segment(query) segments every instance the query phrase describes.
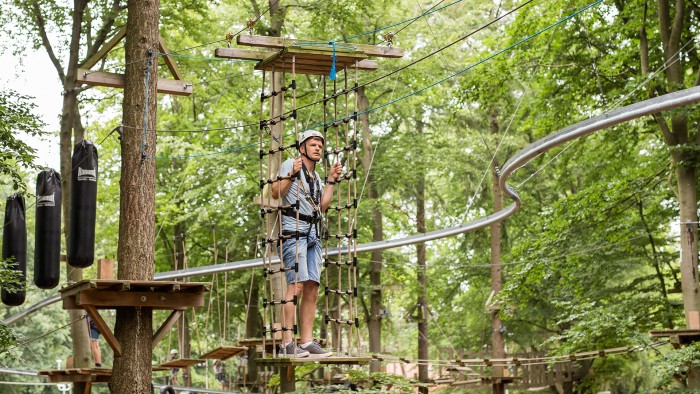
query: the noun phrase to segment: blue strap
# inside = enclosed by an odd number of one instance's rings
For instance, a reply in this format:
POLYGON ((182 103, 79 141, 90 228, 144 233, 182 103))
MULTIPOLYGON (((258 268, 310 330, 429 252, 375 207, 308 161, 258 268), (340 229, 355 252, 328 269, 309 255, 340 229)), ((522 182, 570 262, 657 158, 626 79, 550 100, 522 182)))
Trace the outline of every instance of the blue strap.
POLYGON ((329 41, 328 44, 331 45, 333 50, 332 55, 332 62, 329 74, 328 76, 330 80, 335 80, 336 78, 336 45, 334 41, 329 41))

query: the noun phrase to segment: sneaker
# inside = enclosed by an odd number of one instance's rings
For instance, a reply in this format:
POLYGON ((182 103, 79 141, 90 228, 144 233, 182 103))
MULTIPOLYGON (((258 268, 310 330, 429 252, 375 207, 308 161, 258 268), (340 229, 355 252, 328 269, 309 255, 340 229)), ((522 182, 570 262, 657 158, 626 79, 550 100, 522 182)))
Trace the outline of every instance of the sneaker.
POLYGON ((297 345, 295 350, 295 346, 293 342, 286 343, 286 345, 282 344, 278 346, 278 357, 290 357, 303 358, 309 356, 309 351, 303 349, 297 345))
POLYGON ((305 350, 310 354, 309 357, 322 358, 328 357, 332 355, 332 352, 328 351, 320 346, 317 342, 313 341, 305 347, 299 347, 305 350))

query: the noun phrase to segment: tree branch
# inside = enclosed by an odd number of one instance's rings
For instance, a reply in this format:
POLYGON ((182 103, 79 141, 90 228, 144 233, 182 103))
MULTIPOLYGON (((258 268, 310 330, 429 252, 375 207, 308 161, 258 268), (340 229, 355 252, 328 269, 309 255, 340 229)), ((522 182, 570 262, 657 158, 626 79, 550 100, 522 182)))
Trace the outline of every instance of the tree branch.
POLYGON ((109 33, 111 32, 118 13, 122 9, 119 5, 121 0, 113 0, 112 6, 110 12, 106 13, 102 26, 97 33, 95 37, 95 41, 89 46, 88 51, 85 57, 86 60, 91 58, 102 46, 105 42, 109 33))
POLYGON ((51 61, 58 73, 62 84, 65 80, 65 73, 61 65, 54 52, 51 44, 49 40, 46 32, 45 23, 43 16, 39 7, 38 2, 34 1, 32 4, 32 10, 34 14, 34 19, 39 31, 43 46, 45 47, 51 61))

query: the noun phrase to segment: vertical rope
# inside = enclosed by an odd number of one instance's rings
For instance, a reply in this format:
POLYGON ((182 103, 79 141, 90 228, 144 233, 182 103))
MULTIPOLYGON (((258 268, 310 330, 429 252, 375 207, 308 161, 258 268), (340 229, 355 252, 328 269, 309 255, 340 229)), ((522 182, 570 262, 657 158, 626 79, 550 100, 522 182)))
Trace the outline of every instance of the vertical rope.
MULTIPOLYGON (((324 293, 325 297, 325 312, 323 321, 326 328, 327 346, 331 348, 328 336, 330 328, 332 330, 334 326, 329 324, 330 313, 329 304, 330 293, 327 291, 330 287, 329 278, 330 261, 328 257, 329 249, 329 243, 328 232, 330 228, 330 215, 326 215, 325 221, 326 225, 326 233, 323 240, 325 252, 324 259, 326 267, 324 275, 325 275, 325 289, 324 293)), ((321 82, 323 86, 323 135, 327 146, 329 140, 328 135, 327 112, 327 87, 326 78, 324 75, 321 82)), ((323 163, 326 165, 325 172, 328 175, 328 163, 323 163)))
MULTIPOLYGON (((343 347, 342 344, 342 325, 340 322, 342 319, 342 297, 338 291, 336 293, 336 318, 337 320, 335 324, 338 341, 337 344, 337 353, 340 354, 343 347)), ((335 144, 336 148, 340 146, 340 142, 338 116, 338 97, 337 80, 333 79, 333 119, 335 120, 332 125, 335 130, 335 144)), ((337 275, 337 283, 336 290, 340 290, 342 283, 342 272, 341 265, 336 265, 337 275)), ((340 211, 336 210, 337 216, 337 233, 341 234, 341 224, 340 211)), ((342 187, 339 186, 336 190, 336 200, 340 206, 341 196, 341 191, 342 187)), ((340 250, 343 242, 342 238, 337 238, 337 246, 340 250)))
POLYGON ((354 308, 354 313, 355 323, 357 327, 356 334, 357 355, 361 355, 361 348, 357 297, 359 296, 358 292, 357 277, 357 213, 358 206, 357 183, 357 143, 358 137, 357 133, 358 127, 358 116, 359 102, 358 89, 359 69, 358 60, 355 60, 354 86, 353 131, 352 143, 353 149, 353 209, 352 221, 353 237, 352 260, 353 286, 354 308))
POLYGON ((143 134, 141 150, 142 155, 141 159, 144 160, 146 157, 145 148, 147 135, 148 117, 149 97, 149 93, 150 71, 152 63, 152 50, 150 49, 148 50, 147 65, 145 75, 145 98, 143 118, 143 134))
MULTIPOLYGON (((259 149, 260 153, 259 166, 259 172, 261 200, 261 206, 262 212, 264 212, 266 199, 265 190, 267 183, 267 179, 263 167, 263 154, 265 146, 264 134, 265 126, 263 126, 264 115, 264 101, 263 99, 267 74, 265 70, 262 70, 262 80, 260 106, 259 149)), ((260 242, 262 257, 264 264, 263 272, 266 273, 270 270, 270 265, 268 261, 267 247, 268 243, 267 226, 267 214, 261 214, 261 228, 262 236, 260 242)), ((263 311, 262 315, 263 321, 263 332, 262 339, 263 357, 266 357, 267 320, 268 279, 265 273, 263 276, 263 311)), ((251 276, 251 289, 253 284, 253 279, 251 276)))
MULTIPOLYGON (((348 93, 344 95, 345 107, 345 119, 344 123, 345 139, 344 146, 351 146, 351 137, 349 121, 349 100, 348 93)), ((352 275, 352 266, 348 264, 347 266, 347 291, 350 292, 353 290, 352 275)), ((354 302, 353 295, 351 292, 348 296, 348 307, 349 321, 354 320, 353 316, 354 308, 353 310, 354 302)), ((352 342, 353 326, 349 324, 348 343, 347 351, 350 352, 352 348, 352 342)), ((347 208, 347 226, 348 234, 352 234, 352 221, 350 215, 351 211, 347 208)), ((344 91, 348 92, 348 67, 344 67, 344 91)), ((351 253, 352 239, 348 238, 347 247, 348 253, 347 262, 351 261, 350 257, 351 253)), ((351 186, 349 181, 347 189, 347 195, 346 204, 351 202, 350 190, 351 186)), ((348 161, 348 169, 351 161, 354 164, 354 156, 349 153, 346 157, 348 161)), ((338 205, 343 206, 343 204, 338 205)))

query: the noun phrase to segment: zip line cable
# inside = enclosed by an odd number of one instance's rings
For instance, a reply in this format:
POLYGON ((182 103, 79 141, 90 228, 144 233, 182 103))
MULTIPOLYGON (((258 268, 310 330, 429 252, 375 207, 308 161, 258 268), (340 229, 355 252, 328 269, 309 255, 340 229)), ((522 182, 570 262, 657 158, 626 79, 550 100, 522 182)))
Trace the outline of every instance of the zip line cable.
MULTIPOLYGON (((462 216, 464 219, 469 213, 472 206, 476 200, 476 198, 486 177, 491 170, 496 159, 496 156, 501 146, 509 132, 516 116, 523 102, 526 95, 522 94, 515 109, 511 115, 510 119, 505 131, 503 133, 495 150, 492 155, 488 166, 482 176, 472 196, 468 201, 468 204, 462 216)), ((543 59, 548 50, 555 33, 554 29, 550 36, 544 51, 540 56, 539 61, 543 59)), ((528 91, 536 74, 541 66, 537 65, 532 73, 528 82, 528 86, 524 91, 528 91)), ((479 133, 480 137, 481 133, 479 133)))
POLYGON ((38 336, 28 340, 19 343, 4 350, 3 354, 4 353, 17 348, 26 346, 28 344, 45 337, 64 328, 76 323, 77 322, 84 319, 89 315, 85 314, 74 320, 57 328, 38 336))
POLYGON ((449 7, 462 1, 463 0, 457 0, 442 7, 433 10, 433 9, 446 0, 442 0, 427 11, 419 15, 396 23, 373 30, 348 37, 328 42, 346 42, 352 39, 361 37, 372 34, 379 31, 386 30, 386 29, 407 23, 409 23, 394 34, 395 35, 399 33, 399 32, 409 26, 415 21, 433 13, 437 12, 441 10, 449 7))
MULTIPOLYGON (((119 130, 121 126, 117 126, 117 127, 111 130, 95 147, 97 148, 101 146, 103 142, 115 132, 119 130)), ((71 168, 71 174, 81 163, 89 157, 86 156, 74 167, 71 168)), ((35 206, 36 202, 36 198, 35 201, 25 207, 25 213, 29 209, 35 206)), ((3 225, 0 229, 4 229, 8 225, 12 223, 16 219, 12 219, 11 221, 3 225)), ((30 198, 33 196, 29 193, 28 196, 30 198)), ((53 187, 50 191, 54 191, 53 187)), ((57 185, 52 186, 55 188, 57 185)), ((19 193, 23 195, 25 193, 19 193)), ((17 194, 16 192, 12 194, 17 194)), ((59 173, 60 175, 60 170, 59 173)))
MULTIPOLYGON (((407 28, 414 22, 419 18, 416 18, 412 20, 407 24, 399 29, 397 32, 393 33, 394 36, 398 35, 401 31, 407 28)), ((426 11, 425 11, 423 15, 425 15, 436 7, 443 3, 446 0, 441 0, 441 1, 437 3, 431 7, 426 11)), ((457 2, 449 4, 446 6, 442 8, 444 8, 456 3, 457 2)), ((418 5, 420 6, 419 2, 418 5)))
MULTIPOLYGON (((463 40, 468 38, 477 33, 489 27, 499 21, 509 16, 536 0, 527 0, 526 2, 495 19, 477 28, 466 35, 439 49, 425 56, 375 79, 355 87, 349 89, 352 90, 369 85, 370 84, 379 81, 414 65, 450 47, 463 40)), ((323 100, 319 100, 296 108, 298 110, 307 108, 323 102, 323 100)), ((259 126, 259 122, 236 127, 235 128, 259 126)), ((273 120, 283 116, 293 114, 289 111, 287 112, 272 118, 273 120)), ((215 130, 218 131, 228 130, 232 128, 223 128, 215 130)), ((457 75, 457 74, 447 78, 450 78, 457 75)), ((211 154, 217 154, 216 152, 211 154)), ((556 24, 563 22, 561 21, 556 24)))
MULTIPOLYGON (((652 73, 650 74, 642 81, 630 91, 617 100, 605 109, 602 112, 606 112, 617 108, 636 91, 643 86, 644 86, 665 70, 676 62, 680 60, 680 54, 686 46, 692 42, 692 38, 684 44, 669 60, 667 60, 652 73)), ((561 150, 531 174, 523 181, 514 187, 517 189, 527 182, 580 140, 579 138, 570 142, 561 150)))
MULTIPOLYGON (((601 3, 604 0, 598 0, 593 2, 562 19, 496 52, 464 68, 459 71, 430 84, 422 88, 398 98, 369 109, 357 114, 360 115, 373 112, 382 108, 389 106, 418 94, 459 75, 464 73, 528 41, 551 29, 581 13, 601 3)), ((203 153, 194 155, 179 156, 171 157, 167 156, 150 158, 157 160, 188 159, 225 154, 241 150, 248 147, 257 146, 259 143, 252 143, 247 145, 221 151, 203 153)), ((394 74, 416 63, 416 61, 408 65, 393 71, 385 75, 367 83, 360 85, 362 87, 394 74)), ((337 119, 321 124, 314 125, 310 129, 323 127, 354 117, 355 115, 337 119)), ((259 123, 244 125, 237 128, 255 125, 259 127, 259 123)), ((305 108, 318 103, 311 103, 298 108, 305 108)), ((514 12, 523 6, 510 11, 509 13, 514 12)), ((528 0, 527 4, 535 0, 528 0)), ((483 27, 476 30, 474 31, 482 30, 483 27)), ((437 54, 439 50, 431 54, 437 54)), ((492 24, 493 21, 484 26, 492 24)), ((422 60, 428 57, 427 56, 421 59, 422 60)))

